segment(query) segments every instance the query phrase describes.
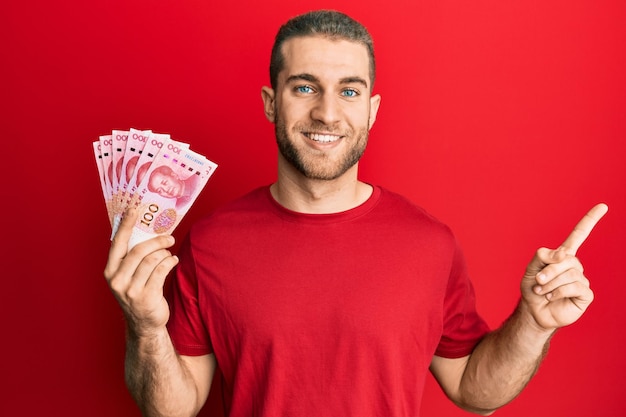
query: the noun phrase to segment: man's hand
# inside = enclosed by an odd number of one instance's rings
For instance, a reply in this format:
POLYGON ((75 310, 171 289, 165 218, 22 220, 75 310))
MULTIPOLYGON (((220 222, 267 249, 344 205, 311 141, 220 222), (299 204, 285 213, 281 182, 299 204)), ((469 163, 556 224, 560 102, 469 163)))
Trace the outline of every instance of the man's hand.
POLYGON ((608 207, 604 204, 598 204, 586 214, 559 248, 553 249, 542 248, 538 250, 535 256, 528 266, 521 283, 522 303, 526 303, 533 318, 542 329, 551 330, 571 324, 580 318, 594 298, 593 292, 590 288, 588 279, 584 276, 582 265, 575 255, 579 248, 589 235, 596 224, 608 212, 608 207))
POLYGON ((169 319, 169 307, 163 295, 163 288, 166 277, 178 262, 178 257, 172 256, 168 249, 174 244, 174 238, 170 236, 158 236, 137 245, 128 252, 128 242, 138 215, 135 209, 126 212, 112 243, 107 264, 105 268, 104 275, 126 316, 129 326, 137 335, 148 334, 157 329, 162 330, 169 319))

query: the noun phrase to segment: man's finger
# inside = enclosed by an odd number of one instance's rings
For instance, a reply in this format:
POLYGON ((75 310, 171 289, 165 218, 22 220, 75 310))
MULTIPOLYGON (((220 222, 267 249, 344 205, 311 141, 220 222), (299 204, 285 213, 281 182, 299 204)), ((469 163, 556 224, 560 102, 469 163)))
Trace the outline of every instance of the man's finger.
POLYGON ((608 206, 602 203, 595 206, 580 220, 571 233, 559 248, 563 250, 570 255, 575 255, 577 251, 599 221, 608 211, 608 206))

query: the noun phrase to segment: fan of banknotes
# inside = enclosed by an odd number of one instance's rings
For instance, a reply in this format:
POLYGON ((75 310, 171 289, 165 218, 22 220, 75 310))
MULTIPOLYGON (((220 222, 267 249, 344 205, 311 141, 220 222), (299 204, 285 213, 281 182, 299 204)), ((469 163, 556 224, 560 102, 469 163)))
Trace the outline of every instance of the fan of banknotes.
POLYGON ((149 130, 130 129, 127 131, 113 130, 111 134, 100 136, 98 141, 93 142, 93 148, 103 193, 112 230, 112 238, 115 234, 123 214, 130 206, 138 209, 138 218, 129 242, 129 248, 156 235, 172 233, 218 166, 204 156, 189 150, 189 144, 171 139, 169 134, 155 133, 149 130))

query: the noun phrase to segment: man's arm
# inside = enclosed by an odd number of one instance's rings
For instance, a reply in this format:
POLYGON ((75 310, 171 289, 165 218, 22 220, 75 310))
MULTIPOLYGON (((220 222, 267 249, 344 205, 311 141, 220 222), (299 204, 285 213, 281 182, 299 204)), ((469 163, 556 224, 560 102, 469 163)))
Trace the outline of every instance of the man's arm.
POLYGON ((607 205, 599 204, 587 213, 560 247, 553 250, 543 248, 538 250, 535 256, 528 266, 521 283, 521 300, 516 310, 500 328, 489 334, 477 345, 471 355, 459 359, 433 358, 431 371, 448 397, 458 405, 466 410, 486 415, 515 398, 534 375, 549 346, 549 341, 556 329, 571 324, 580 318, 594 298, 589 282, 583 274, 583 267, 575 256, 578 249, 607 210, 607 205))
POLYGON ((196 416, 207 398, 215 368, 215 360, 213 355, 193 357, 177 355, 166 328, 170 312, 163 294, 163 287, 168 274, 179 260, 167 250, 175 243, 172 236, 159 236, 137 245, 128 252, 128 243, 137 215, 135 211, 129 211, 125 215, 113 240, 104 274, 125 315, 127 324, 126 382, 131 393, 145 416, 196 416))
POLYGON ((133 397, 139 406, 144 416, 196 416, 207 399, 216 365, 214 355, 192 356, 178 356, 174 350, 167 331, 163 331, 148 337, 128 334, 126 357, 126 383, 133 397))
POLYGON ((553 332, 540 329, 530 323, 524 324, 526 315, 520 311, 521 305, 503 326, 487 335, 469 356, 457 359, 451 359, 435 356, 431 363, 431 371, 449 398, 463 409, 479 414, 487 415, 514 399, 528 383, 537 370, 542 359, 547 351, 550 338, 553 332))

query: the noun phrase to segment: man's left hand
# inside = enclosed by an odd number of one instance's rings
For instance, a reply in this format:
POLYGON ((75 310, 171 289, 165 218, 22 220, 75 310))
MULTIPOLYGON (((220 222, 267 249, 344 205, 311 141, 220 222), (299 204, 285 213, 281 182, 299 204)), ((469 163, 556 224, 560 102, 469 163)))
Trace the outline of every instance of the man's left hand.
POLYGON ((546 330, 553 330, 573 323, 580 318, 594 299, 594 294, 589 285, 589 280, 584 276, 582 265, 576 256, 576 252, 589 235, 594 227, 609 209, 606 204, 598 204, 586 214, 559 248, 555 249, 542 248, 538 250, 535 256, 528 266, 521 283, 522 303, 526 303, 533 318, 540 327, 546 330))

